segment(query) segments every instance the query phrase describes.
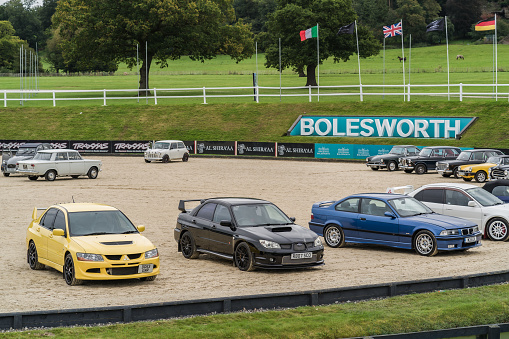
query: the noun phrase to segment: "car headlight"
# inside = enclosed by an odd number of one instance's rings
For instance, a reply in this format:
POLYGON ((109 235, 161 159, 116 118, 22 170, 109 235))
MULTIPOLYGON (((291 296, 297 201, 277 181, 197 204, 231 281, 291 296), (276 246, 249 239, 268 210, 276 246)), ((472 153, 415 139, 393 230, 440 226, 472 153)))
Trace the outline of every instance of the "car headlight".
POLYGON ((158 257, 158 251, 156 247, 155 249, 145 252, 145 259, 148 259, 158 257))
POLYGON ((369 159, 371 158, 367 157, 366 160, 366 162, 369 162, 369 159))
POLYGON ((507 176, 508 175, 508 171, 506 170, 504 170, 504 176, 507 176))
POLYGON ((99 254, 85 253, 81 253, 77 252, 76 255, 78 261, 104 261, 103 257, 99 254))
POLYGON ((279 244, 275 242, 266 240, 259 240, 260 243, 263 247, 273 249, 279 249, 281 248, 279 244))
POLYGON ((473 229, 473 232, 478 232, 479 231, 479 227, 477 226, 476 225, 473 229))
POLYGON ((440 235, 442 236, 453 235, 459 235, 459 230, 455 229, 456 230, 447 230, 441 231, 440 235))
POLYGON ((468 167, 467 169, 466 167, 466 171, 471 172, 472 171, 472 167, 468 167))
POLYGON ((438 165, 438 162, 436 162, 435 167, 438 167, 439 163, 438 165))
POLYGON ((322 243, 320 237, 317 237, 314 242, 314 247, 322 246, 322 243))

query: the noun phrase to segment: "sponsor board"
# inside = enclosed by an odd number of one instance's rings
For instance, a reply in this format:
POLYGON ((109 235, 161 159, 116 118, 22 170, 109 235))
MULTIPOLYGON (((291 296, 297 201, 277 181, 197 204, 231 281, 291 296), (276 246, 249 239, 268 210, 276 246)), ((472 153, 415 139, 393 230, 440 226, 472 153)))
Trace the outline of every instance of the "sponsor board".
POLYGON ((191 154, 195 154, 195 141, 183 141, 190 155, 191 154))
POLYGON ((78 151, 81 153, 112 153, 111 146, 111 141, 70 141, 70 148, 78 151))
POLYGON ((277 157, 315 157, 315 144, 297 143, 277 143, 277 157))
POLYGON ((235 155, 235 141, 196 141, 196 154, 207 154, 230 155, 235 155))
POLYGON ((237 141, 237 155, 260 156, 275 156, 275 143, 261 142, 245 142, 237 141))
POLYGON ((51 144, 53 148, 58 149, 62 149, 69 148, 69 141, 55 140, 0 140, 0 150, 6 150, 17 151, 20 147, 26 143, 47 143, 51 144))
POLYGON ((393 146, 387 145, 374 145, 352 144, 315 144, 315 158, 342 159, 365 159, 370 156, 385 154, 389 153, 392 147, 393 146))
POLYGON ((111 145, 112 153, 142 153, 148 148, 150 141, 111 141, 111 145))
POLYGON ((455 138, 460 136, 478 118, 474 117, 390 117, 364 116, 300 116, 286 133, 291 136, 303 136, 344 137, 380 137, 403 138, 455 138))

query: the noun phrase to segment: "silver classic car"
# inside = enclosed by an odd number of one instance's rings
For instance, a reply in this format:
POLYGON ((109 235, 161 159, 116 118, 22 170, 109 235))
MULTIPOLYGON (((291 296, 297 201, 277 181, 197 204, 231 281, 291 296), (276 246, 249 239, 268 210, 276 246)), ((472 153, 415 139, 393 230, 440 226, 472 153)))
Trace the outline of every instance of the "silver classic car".
POLYGON ((101 169, 102 163, 100 160, 90 160, 82 158, 78 151, 70 149, 53 149, 47 150, 39 151, 33 159, 20 161, 17 163, 16 168, 17 173, 27 176, 31 180, 36 180, 40 177, 44 177, 47 181, 53 181, 58 176, 70 176, 73 178, 86 175, 91 179, 95 179, 101 169))
POLYGON ((19 161, 32 159, 38 151, 42 150, 51 149, 53 148, 51 144, 47 143, 26 143, 21 145, 15 153, 11 150, 4 150, 2 153, 2 157, 1 170, 4 176, 8 177, 10 175, 16 173, 16 163, 19 161))
POLYGON ((187 162, 189 158, 189 153, 183 141, 177 140, 160 140, 162 141, 157 141, 151 144, 148 149, 144 153, 144 159, 147 164, 153 161, 162 161, 163 163, 167 163, 173 160, 182 160, 183 162, 187 162))

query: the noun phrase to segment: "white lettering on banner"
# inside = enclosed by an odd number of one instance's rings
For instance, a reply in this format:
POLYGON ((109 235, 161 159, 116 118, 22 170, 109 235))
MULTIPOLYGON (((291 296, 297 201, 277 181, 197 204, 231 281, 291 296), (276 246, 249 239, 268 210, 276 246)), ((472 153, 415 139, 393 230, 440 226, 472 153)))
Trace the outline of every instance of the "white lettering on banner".
POLYGON ((429 125, 428 121, 424 120, 420 120, 416 119, 415 122, 415 132, 414 137, 417 138, 419 137, 419 133, 421 133, 424 138, 429 138, 429 135, 426 130, 429 126, 429 125))
POLYGON ((76 150, 80 150, 84 149, 89 150, 100 149, 98 150, 104 149, 108 150, 108 143, 75 143, 74 142, 73 147, 76 150))
POLYGON ((434 138, 439 137, 440 133, 440 124, 443 124, 444 122, 444 120, 429 120, 429 121, 433 126, 434 124, 434 138))
POLYGON ((329 134, 332 128, 331 122, 327 119, 320 119, 316 121, 315 126, 315 130, 317 134, 323 136, 329 134), (323 122, 326 126, 326 130, 324 131, 323 132, 320 128, 320 124, 323 122))
POLYGON ((338 125, 338 121, 337 119, 333 119, 333 135, 336 136, 345 136, 345 133, 343 132, 339 132, 338 125))
POLYGON ((357 125, 352 125, 352 123, 359 122, 360 119, 348 119, 347 118, 346 123, 347 136, 359 136, 359 134, 358 132, 354 132, 351 130, 359 129, 359 126, 357 125))
POLYGON ((386 129, 387 133, 387 137, 392 137, 396 123, 396 119, 391 119, 390 123, 388 119, 383 119, 382 123, 380 125, 380 119, 376 119, 375 121, 378 134, 379 138, 384 136, 384 132, 386 129))
POLYGON ((372 124, 374 120, 372 119, 363 119, 360 124, 362 129, 367 130, 369 132, 363 131, 360 132, 361 136, 367 137, 372 136, 374 132, 374 128, 368 124, 372 124))
POLYGON ((459 120, 456 120, 455 122, 455 126, 453 127, 450 126, 451 121, 450 120, 446 120, 445 123, 444 132, 444 136, 445 138, 449 138, 449 132, 454 132, 454 138, 460 131, 460 127, 459 120))
POLYGON ((121 150, 125 149, 132 150, 144 150, 148 148, 148 143, 114 143, 114 148, 117 150, 121 150))
POLYGON ((414 126, 411 120, 407 119, 403 119, 399 121, 397 125, 397 132, 400 137, 407 137, 414 133, 414 126), (409 131, 406 133, 403 132, 402 124, 407 124, 408 126, 409 131))
POLYGON ((314 120, 312 119, 306 118, 302 118, 301 121, 301 135, 305 136, 306 135, 312 135, 314 131, 314 120))
POLYGON ((67 144, 68 143, 50 143, 54 149, 64 149, 68 147, 67 144))

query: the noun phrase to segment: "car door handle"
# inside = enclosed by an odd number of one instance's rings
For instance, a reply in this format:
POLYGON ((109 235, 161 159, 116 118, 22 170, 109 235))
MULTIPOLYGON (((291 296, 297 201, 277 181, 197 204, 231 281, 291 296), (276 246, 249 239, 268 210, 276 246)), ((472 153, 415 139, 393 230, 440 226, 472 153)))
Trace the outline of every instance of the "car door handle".
POLYGON ((211 225, 212 230, 213 229, 216 229, 216 225, 211 225))
POLYGON ((360 220, 366 220, 366 218, 362 217, 361 216, 360 220))
POLYGON ((192 223, 196 223, 196 220, 194 219, 192 219, 192 223))

